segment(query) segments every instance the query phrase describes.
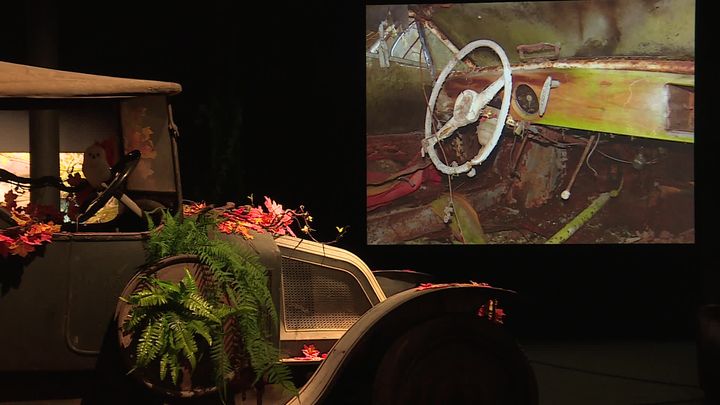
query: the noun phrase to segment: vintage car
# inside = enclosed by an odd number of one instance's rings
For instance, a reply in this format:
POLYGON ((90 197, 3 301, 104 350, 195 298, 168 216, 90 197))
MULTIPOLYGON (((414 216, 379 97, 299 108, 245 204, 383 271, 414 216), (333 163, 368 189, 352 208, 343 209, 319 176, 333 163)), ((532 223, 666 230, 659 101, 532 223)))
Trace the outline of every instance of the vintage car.
POLYGON ((366 31, 367 153, 367 242, 372 245, 479 243, 497 244, 582 243, 694 243, 695 228, 694 205, 695 1, 639 2, 589 1, 521 2, 369 6, 366 31))
MULTIPOLYGON (((138 338, 122 332, 130 307, 127 300, 146 275, 177 282, 186 269, 196 278, 206 270, 198 256, 176 255, 148 264, 148 216, 158 225, 163 211, 178 215, 184 211, 177 149, 179 132, 173 121, 170 98, 181 91, 180 84, 100 76, 1 62, 0 69, 0 183, 7 198, 1 207, 0 306, 0 400, 51 399, 53 394, 42 389, 55 377, 94 369, 80 388, 85 403, 159 403, 192 398, 213 398, 218 389, 185 368, 178 385, 152 377, 151 373, 132 368, 132 345, 138 338), (91 164, 104 157, 104 178, 93 178, 91 164), (85 203, 73 199, 86 192, 85 203), (61 215, 43 215, 53 209, 61 215)), ((519 346, 503 324, 503 309, 512 305, 514 292, 479 283, 430 284, 423 274, 406 271, 392 272, 372 271, 362 260, 349 251, 307 239, 265 233, 248 240, 240 235, 229 235, 230 240, 255 252, 268 273, 268 284, 280 323, 271 339, 282 355, 276 360, 291 368, 298 395, 260 385, 236 388, 236 402, 257 398, 267 403, 476 403, 537 404, 537 391, 533 371, 519 346)))

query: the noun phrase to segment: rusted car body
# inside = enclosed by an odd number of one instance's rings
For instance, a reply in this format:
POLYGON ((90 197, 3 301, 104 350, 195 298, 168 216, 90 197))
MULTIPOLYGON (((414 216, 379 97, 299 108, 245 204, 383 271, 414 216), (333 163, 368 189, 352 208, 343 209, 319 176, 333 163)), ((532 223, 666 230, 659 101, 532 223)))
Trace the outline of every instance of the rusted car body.
POLYGON ((694 1, 667 2, 595 1, 478 3, 406 6, 409 23, 393 31, 382 27, 392 60, 381 66, 378 29, 368 28, 367 79, 368 244, 530 243, 694 243, 694 1), (486 107, 474 120, 452 126, 449 120, 470 108, 470 92, 489 95, 486 107), (504 52, 510 74, 503 80, 503 68, 488 43, 504 52), (391 104, 401 104, 403 109, 394 115, 386 113, 391 104), (462 54, 473 42, 488 42, 462 54), (454 228, 458 222, 467 229, 466 236, 454 228), (484 90, 496 84, 493 95, 484 90), (499 125, 502 132, 492 135, 499 125))
MULTIPOLYGON (((3 354, 0 371, 41 370, 71 370, 92 368, 101 346, 109 313, 114 312, 117 298, 124 285, 144 262, 143 243, 147 236, 140 221, 124 221, 125 214, 121 213, 108 222, 92 224, 66 223, 40 255, 30 255, 25 258, 11 256, 0 260, 2 268, 2 292, 0 317, 6 328, 17 331, 2 337, 3 354)), ((144 124, 153 127, 153 149, 165 155, 164 162, 154 159, 142 159, 153 172, 151 176, 132 175, 125 191, 141 204, 151 201, 174 210, 179 206, 179 183, 174 170, 175 141, 169 132, 167 96, 180 92, 181 87, 174 83, 121 79, 65 72, 7 63, 1 63, 0 70, 2 153, 31 153, 31 165, 51 167, 44 173, 38 173, 36 168, 30 168, 35 177, 46 175, 60 177, 58 160, 61 153, 81 153, 91 144, 109 139, 118 157, 136 146, 123 142, 123 135, 132 136, 135 123, 129 116, 130 109, 144 109, 144 124)), ((44 187, 33 190, 35 202, 60 205, 60 190, 44 187)))
MULTIPOLYGON (((483 394, 490 400, 511 392, 513 404, 536 404, 537 395, 533 373, 521 350, 501 325, 501 306, 511 305, 513 292, 479 283, 418 286, 424 279, 372 272, 362 260, 347 250, 300 238, 259 235, 249 242, 237 235, 234 242, 253 248, 268 272, 271 292, 279 315, 279 332, 273 338, 283 355, 280 360, 294 369, 301 392, 296 398, 282 392, 272 398, 270 387, 248 394, 253 398, 265 395, 265 403, 369 403, 399 403, 420 394, 446 398, 449 391, 463 402, 473 397, 478 384, 499 381, 483 394), (328 358, 303 358, 302 348, 312 344, 328 358), (483 379, 467 378, 469 369, 484 370, 483 379), (416 390, 420 384, 429 390, 416 390)), ((132 292, 138 278, 151 272, 171 280, 179 269, 198 269, 197 257, 174 257, 148 267, 146 246, 149 236, 145 220, 122 202, 112 216, 90 223, 94 213, 65 221, 48 243, 27 254, 0 257, 0 321, 5 332, 0 335, 0 372, 7 377, 19 373, 33 382, 38 373, 49 375, 81 370, 97 370, 93 381, 83 387, 86 403, 134 403, 159 402, 191 396, 212 395, 212 387, 193 385, 189 373, 178 388, 159 387, 137 372, 128 377, 127 346, 120 329, 128 306, 118 298, 132 292)), ((106 145, 108 164, 122 164, 115 177, 123 180, 111 196, 131 199, 144 215, 162 207, 177 213, 182 204, 177 147, 178 128, 174 125, 169 99, 181 90, 179 84, 95 76, 0 62, 0 150, 4 153, 30 153, 28 181, 41 176, 61 181, 30 188, 30 201, 61 206, 58 187, 70 173, 59 173, 58 157, 65 153, 79 153, 95 143, 106 145)), ((33 397, 32 384, 0 389, 2 400, 50 399, 33 397)), ((16 187, 25 174, 3 171, 4 180, 16 187)), ((2 222, 3 230, 17 225, 2 222)), ((0 379, 0 384, 17 379, 0 379)))

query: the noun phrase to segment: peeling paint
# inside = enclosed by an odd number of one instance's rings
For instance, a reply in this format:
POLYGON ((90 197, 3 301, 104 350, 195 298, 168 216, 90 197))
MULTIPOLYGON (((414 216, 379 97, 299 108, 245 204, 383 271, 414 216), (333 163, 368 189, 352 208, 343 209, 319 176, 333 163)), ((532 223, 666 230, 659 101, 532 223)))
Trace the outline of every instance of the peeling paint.
MULTIPOLYGON (((676 132, 667 129, 666 114, 668 101, 666 84, 694 87, 694 75, 676 72, 694 72, 694 61, 641 61, 633 59, 617 61, 597 60, 588 63, 562 62, 547 62, 529 65, 513 71, 513 86, 526 84, 539 94, 548 75, 560 83, 560 87, 552 89, 546 112, 543 116, 526 114, 512 101, 510 113, 513 120, 562 127, 690 143, 694 142, 694 134, 690 132, 676 132), (646 71, 637 70, 642 65, 646 71), (659 69, 675 71, 668 73, 659 69)), ((482 89, 497 78, 498 71, 489 69, 467 73, 456 73, 447 79, 444 88, 446 94, 438 108, 448 105, 459 92, 468 89, 482 89)))

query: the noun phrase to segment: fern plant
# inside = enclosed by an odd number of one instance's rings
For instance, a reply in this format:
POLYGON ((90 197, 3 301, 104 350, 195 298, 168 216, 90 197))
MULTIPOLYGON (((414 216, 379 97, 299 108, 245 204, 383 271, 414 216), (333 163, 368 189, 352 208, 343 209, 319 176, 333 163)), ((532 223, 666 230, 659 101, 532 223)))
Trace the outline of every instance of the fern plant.
POLYGON ((217 219, 207 212, 194 216, 182 218, 179 212, 176 217, 164 210, 161 225, 157 228, 149 216, 150 237, 147 245, 149 262, 153 262, 166 257, 183 254, 196 255, 209 271, 209 280, 201 295, 189 272, 178 285, 150 277, 147 287, 133 294, 128 300, 133 307, 123 328, 127 331, 141 331, 138 341, 136 367, 146 367, 154 361, 159 362, 161 380, 169 376, 176 385, 181 360, 187 362, 193 370, 199 355, 197 341, 207 342, 214 367, 216 384, 223 396, 225 392, 226 377, 232 372, 232 363, 227 354, 229 348, 224 346, 224 336, 229 333, 240 337, 243 350, 255 375, 254 384, 264 378, 271 384, 277 384, 296 395, 297 389, 292 382, 290 369, 279 362, 280 352, 272 343, 271 337, 278 324, 277 314, 268 285, 266 271, 257 254, 249 249, 234 245, 225 240, 210 237, 210 232, 216 225, 217 219))
POLYGON ((150 277, 146 279, 146 287, 134 293, 124 301, 134 306, 130 316, 124 321, 123 330, 139 334, 136 352, 136 364, 131 372, 140 367, 147 367, 156 361, 159 365, 160 381, 168 378, 177 385, 184 360, 188 362, 192 371, 196 367, 198 352, 198 339, 202 339, 210 348, 215 366, 221 368, 230 363, 226 352, 213 349, 223 346, 223 325, 227 318, 252 311, 248 308, 238 307, 232 308, 226 305, 208 302, 201 294, 189 270, 185 268, 185 277, 177 284, 150 277))

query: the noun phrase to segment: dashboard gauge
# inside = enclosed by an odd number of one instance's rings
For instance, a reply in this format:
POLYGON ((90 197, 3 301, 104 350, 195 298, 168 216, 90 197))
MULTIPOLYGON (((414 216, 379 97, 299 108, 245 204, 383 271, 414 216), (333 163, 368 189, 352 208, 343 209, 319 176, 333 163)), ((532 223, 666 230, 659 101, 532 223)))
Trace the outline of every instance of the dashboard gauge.
POLYGON ((525 113, 531 115, 536 114, 539 110, 539 103, 538 98, 534 90, 529 86, 525 84, 521 84, 516 87, 515 94, 515 99, 519 108, 525 113))

